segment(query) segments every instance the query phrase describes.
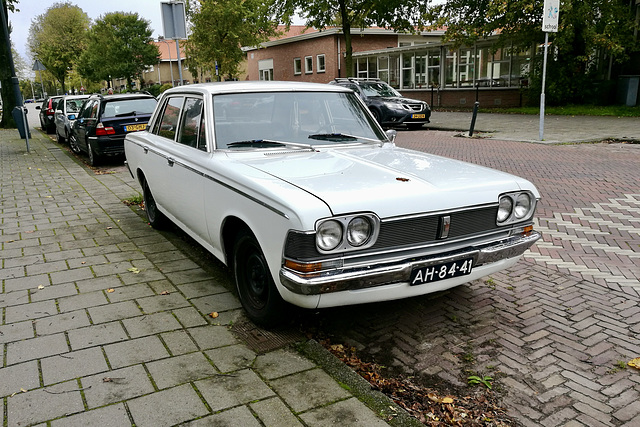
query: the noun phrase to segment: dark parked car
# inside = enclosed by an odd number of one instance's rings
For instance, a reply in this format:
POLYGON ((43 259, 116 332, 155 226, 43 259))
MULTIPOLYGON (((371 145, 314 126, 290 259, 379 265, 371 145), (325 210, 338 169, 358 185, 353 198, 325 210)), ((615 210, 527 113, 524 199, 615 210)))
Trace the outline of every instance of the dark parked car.
POLYGON ((136 94, 100 95, 93 95, 85 101, 72 128, 70 140, 70 147, 76 153, 84 152, 88 154, 90 164, 94 166, 99 163, 101 157, 124 154, 124 139, 126 134, 146 129, 149 119, 155 108, 157 102, 153 95, 138 93, 136 94))
POLYGON ((63 96, 52 96, 48 97, 43 101, 41 106, 37 106, 36 109, 40 110, 39 114, 40 124, 42 130, 48 133, 53 133, 55 129, 55 108, 58 101, 63 96))
POLYGON ((55 131, 57 139, 59 143, 68 143, 71 132, 71 128, 83 103, 90 95, 70 95, 62 97, 57 103, 55 111, 55 131))
POLYGON ((430 106, 426 102, 403 97, 400 93, 383 81, 378 79, 338 78, 329 83, 338 85, 352 89, 365 103, 379 123, 383 126, 391 126, 403 124, 409 127, 419 128, 424 124, 429 123, 431 113, 430 106))

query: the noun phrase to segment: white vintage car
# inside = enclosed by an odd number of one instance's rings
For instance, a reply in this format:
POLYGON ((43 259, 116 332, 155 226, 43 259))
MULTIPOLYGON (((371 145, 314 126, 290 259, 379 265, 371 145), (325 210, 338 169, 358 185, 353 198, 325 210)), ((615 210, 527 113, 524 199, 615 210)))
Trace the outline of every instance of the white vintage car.
POLYGON ((533 229, 532 217, 540 194, 528 180, 491 169, 396 147, 394 143, 395 131, 384 132, 363 103, 351 90, 333 85, 284 82, 227 82, 184 86, 167 90, 162 96, 146 131, 126 135, 125 147, 128 169, 141 186, 150 225, 160 228, 168 218, 233 270, 240 300, 251 320, 269 326, 288 317, 287 303, 310 309, 397 299, 441 291, 510 267, 541 235, 533 229))

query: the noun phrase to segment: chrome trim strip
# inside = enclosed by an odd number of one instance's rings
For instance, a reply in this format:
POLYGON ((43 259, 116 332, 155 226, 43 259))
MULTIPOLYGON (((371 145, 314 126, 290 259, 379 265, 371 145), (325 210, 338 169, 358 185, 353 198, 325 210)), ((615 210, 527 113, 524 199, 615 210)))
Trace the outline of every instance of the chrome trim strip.
POLYGON ((468 248, 454 253, 434 257, 414 258, 395 264, 385 264, 371 265, 366 267, 338 270, 322 273, 315 277, 305 277, 290 269, 282 267, 279 273, 281 283, 291 292, 302 295, 313 295, 350 290, 355 290, 402 282, 408 282, 413 269, 454 261, 467 258, 472 258, 476 267, 521 255, 542 236, 539 232, 534 231, 525 236, 515 236, 485 246, 468 248))
POLYGON ((183 163, 176 160, 162 153, 136 141, 129 141, 132 143, 141 147, 146 153, 150 152, 159 156, 168 161, 170 158, 174 165, 180 166, 200 176, 210 180, 247 198, 258 204, 287 219, 290 219, 287 214, 248 194, 203 172, 183 163))

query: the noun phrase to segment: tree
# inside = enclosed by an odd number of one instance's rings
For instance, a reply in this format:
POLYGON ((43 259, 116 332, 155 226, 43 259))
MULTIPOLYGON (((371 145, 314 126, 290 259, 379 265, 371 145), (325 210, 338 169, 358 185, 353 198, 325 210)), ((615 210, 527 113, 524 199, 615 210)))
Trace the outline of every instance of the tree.
POLYGON ((345 40, 345 62, 347 76, 353 75, 352 44, 351 29, 356 28, 362 29, 373 26, 388 28, 400 32, 414 33, 424 27, 423 15, 428 9, 429 0, 421 1, 391 0, 276 0, 275 9, 286 19, 286 23, 291 24, 293 15, 297 11, 306 21, 306 25, 320 30, 331 26, 341 27, 345 40))
POLYGON ((0 22, 0 74, 1 96, 3 108, 2 115, 0 122, 0 127, 15 128, 16 125, 11 113, 16 105, 12 75, 9 46, 11 45, 6 38, 6 34, 10 32, 8 17, 8 11, 15 12, 15 8, 16 0, 0 0, 0 6, 3 10, 4 22, 0 22), (7 31, 3 31, 6 27, 7 31))
POLYGON ((69 71, 76 63, 81 53, 86 47, 86 35, 90 22, 88 15, 80 7, 67 3, 56 3, 44 13, 38 16, 33 20, 30 28, 29 47, 33 57, 39 59, 42 63, 61 85, 63 93, 66 91, 65 80, 69 71))
MULTIPOLYGON (((594 52, 603 52, 614 62, 625 62, 631 53, 638 50, 638 42, 633 40, 634 20, 628 0, 563 0, 561 4, 558 33, 550 33, 554 58, 548 62, 548 83, 547 100, 551 103, 583 102, 593 100, 594 77, 593 72, 594 52)), ((444 41, 452 42, 455 47, 463 44, 470 45, 493 34, 499 34, 495 47, 507 46, 512 42, 516 48, 530 48, 545 42, 542 28, 543 0, 449 0, 445 3, 433 7, 427 16, 434 23, 434 27, 446 27, 444 41)), ((531 80, 534 86, 540 90, 540 73, 536 73, 531 80)), ((538 61, 534 66, 541 67, 538 61)))
POLYGON ((109 81, 111 77, 116 78, 125 78, 127 82, 127 89, 131 90, 133 80, 140 77, 142 73, 147 67, 158 63, 159 51, 156 45, 152 43, 153 39, 149 21, 141 18, 137 13, 115 12, 106 14, 96 21, 89 31, 88 36, 88 46, 81 56, 79 63, 79 71, 81 75, 94 81, 104 80, 109 81))
POLYGON ((219 74, 235 77, 238 73, 238 66, 244 56, 241 47, 246 46, 255 46, 267 40, 271 36, 275 35, 278 22, 271 9, 271 1, 253 0, 199 0, 189 5, 188 14, 191 24, 191 31, 185 44, 188 59, 187 64, 194 76, 199 68, 206 71, 214 72, 217 68, 219 74))

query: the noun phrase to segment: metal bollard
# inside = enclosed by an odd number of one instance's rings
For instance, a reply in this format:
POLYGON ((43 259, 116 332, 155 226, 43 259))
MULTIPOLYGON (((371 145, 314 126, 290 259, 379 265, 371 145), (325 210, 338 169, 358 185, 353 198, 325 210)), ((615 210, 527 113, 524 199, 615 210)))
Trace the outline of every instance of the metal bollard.
POLYGON ((469 132, 469 137, 472 137, 473 135, 476 119, 479 106, 479 102, 477 100, 474 104, 472 119, 469 132))

